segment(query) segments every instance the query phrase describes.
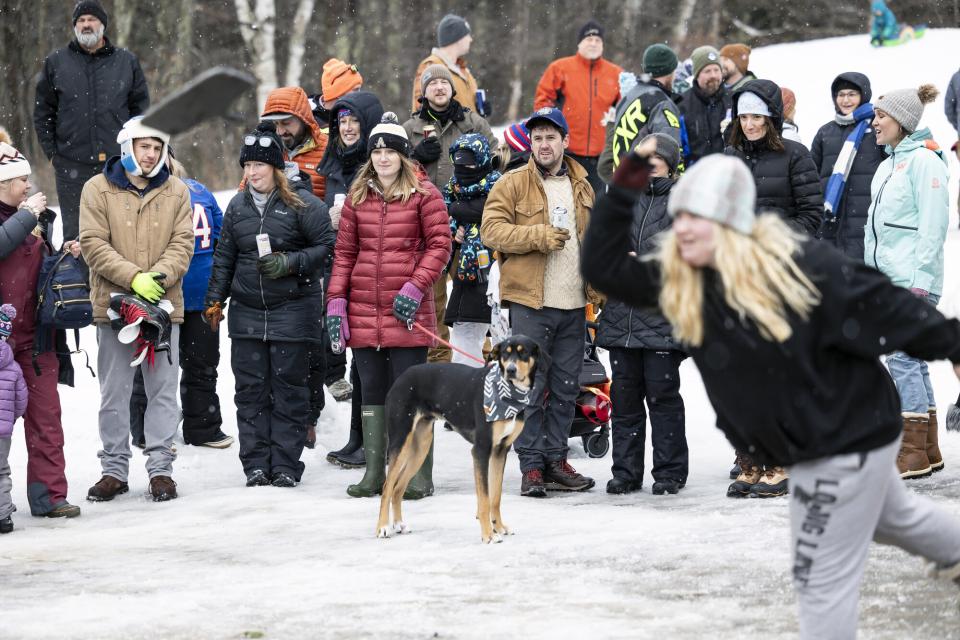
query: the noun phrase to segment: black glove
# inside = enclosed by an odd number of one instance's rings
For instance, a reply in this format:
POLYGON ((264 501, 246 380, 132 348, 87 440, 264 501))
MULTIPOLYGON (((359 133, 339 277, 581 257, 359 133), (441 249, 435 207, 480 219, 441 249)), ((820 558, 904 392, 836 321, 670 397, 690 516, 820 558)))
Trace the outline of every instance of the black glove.
POLYGON ((257 266, 259 272, 265 277, 271 279, 277 279, 289 275, 290 271, 290 261, 286 253, 279 252, 275 252, 266 255, 258 259, 257 266))
POLYGON ((442 152, 440 142, 435 135, 430 137, 426 137, 418 144, 413 148, 412 157, 424 165, 430 164, 437 161, 440 157, 442 152))
POLYGON ((474 198, 467 200, 459 200, 451 202, 448 206, 448 212, 451 217, 456 219, 459 224, 480 224, 482 221, 482 216, 486 198, 474 198))

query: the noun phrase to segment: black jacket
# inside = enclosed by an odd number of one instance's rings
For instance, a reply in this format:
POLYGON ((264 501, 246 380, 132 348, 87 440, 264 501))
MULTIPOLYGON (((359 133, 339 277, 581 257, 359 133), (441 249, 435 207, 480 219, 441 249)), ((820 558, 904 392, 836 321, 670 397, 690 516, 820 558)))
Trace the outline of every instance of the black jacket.
POLYGON ((335 239, 326 206, 311 193, 309 179, 290 182, 307 206, 300 211, 287 207, 275 191, 268 200, 262 218, 247 188, 233 197, 225 212, 221 234, 214 256, 214 261, 206 299, 206 305, 231 299, 227 313, 230 338, 235 339, 249 339, 298 342, 303 341, 320 342, 323 302, 322 265, 334 247, 335 239), (291 262, 292 275, 277 279, 263 278, 257 268, 258 254, 256 236, 261 233, 268 233, 272 252, 287 252, 291 262))
MULTIPOLYGON (((487 301, 487 282, 460 280, 456 274, 456 268, 451 266, 450 271, 452 283, 452 287, 443 320, 447 326, 452 326, 456 322, 467 322, 489 324, 491 320, 491 309, 487 301)), ((474 224, 479 226, 482 221, 482 214, 487 195, 475 198, 453 201, 448 206, 449 215, 461 225, 474 224)), ((451 256, 451 265, 459 259, 459 245, 454 242, 454 250, 451 256)), ((488 250, 492 260, 494 251, 488 250)))
MULTIPOLYGON (((611 297, 604 305, 599 324, 598 345, 607 348, 616 347, 661 350, 677 350, 681 348, 678 342, 673 338, 670 323, 657 311, 649 308, 637 309, 611 297)), ((642 257, 656 250, 659 234, 672 226, 672 219, 667 212, 667 200, 675 181, 668 178, 654 178, 646 190, 639 197, 633 211, 634 218, 630 230, 630 250, 642 257)))
MULTIPOLYGON (((851 168, 837 212, 837 224, 821 227, 821 237, 829 241, 851 258, 862 261, 864 257, 864 229, 871 200, 871 181, 878 167, 888 157, 883 147, 877 144, 875 131, 870 125, 865 132, 851 168)), ((826 194, 826 187, 843 144, 856 127, 856 123, 842 124, 832 120, 821 127, 814 138, 811 149, 811 155, 820 177, 822 192, 826 194)), ((852 72, 839 75, 833 82, 831 99, 835 102, 836 86, 839 81, 850 82, 860 88, 863 103, 869 102, 872 96, 870 82, 864 74, 852 72)))
POLYGON ((149 105, 149 94, 145 78, 137 58, 128 50, 114 47, 107 40, 104 47, 90 55, 73 40, 69 45, 54 52, 46 58, 37 82, 34 115, 34 126, 41 146, 46 156, 55 161, 59 158, 78 163, 101 165, 109 158, 120 154, 116 138, 123 124, 132 117, 143 114, 149 105))
MULTIPOLYGON (((704 269, 704 339, 701 346, 688 348, 700 372, 720 428, 737 450, 751 452, 761 464, 787 465, 828 456, 868 451, 898 440, 903 429, 898 392, 878 356, 897 349, 924 360, 946 358, 960 363, 960 321, 948 318, 877 271, 849 259, 825 243, 805 241, 795 261, 820 290, 823 299, 806 321, 791 316, 792 336, 783 344, 765 340, 754 325, 740 320, 724 300, 722 284, 716 271, 704 269)), ((656 307, 660 286, 659 264, 632 260, 627 254, 636 195, 616 185, 597 201, 584 242, 581 269, 591 284, 609 295, 639 307, 656 307)))
MULTIPOLYGON (((784 151, 772 151, 763 140, 755 142, 745 141, 740 148, 726 147, 725 154, 738 156, 747 164, 753 175, 757 189, 757 211, 773 211, 779 214, 798 230, 814 235, 819 228, 823 210, 823 198, 818 174, 810 153, 803 144, 783 139, 784 151)), ((783 122, 781 93, 777 84, 767 80, 754 80, 743 86, 733 96, 734 105, 731 126, 738 126, 736 104, 740 94, 746 91, 754 92, 767 104, 777 131, 781 130, 783 122)))
POLYGON ((347 193, 356 173, 367 159, 367 140, 374 126, 379 123, 384 111, 382 104, 374 94, 366 91, 356 91, 347 94, 338 99, 331 109, 331 119, 329 126, 328 143, 317 172, 326 179, 325 196, 324 200, 328 207, 333 205, 335 195, 347 193), (349 109, 360 121, 361 132, 358 142, 346 149, 341 147, 337 114, 341 109, 349 109))
POLYGON ((685 155, 685 162, 688 167, 704 156, 715 153, 723 153, 725 145, 721 123, 729 117, 732 107, 731 97, 727 89, 723 86, 712 96, 706 97, 695 81, 689 90, 683 93, 678 106, 681 113, 689 147, 689 153, 685 155))

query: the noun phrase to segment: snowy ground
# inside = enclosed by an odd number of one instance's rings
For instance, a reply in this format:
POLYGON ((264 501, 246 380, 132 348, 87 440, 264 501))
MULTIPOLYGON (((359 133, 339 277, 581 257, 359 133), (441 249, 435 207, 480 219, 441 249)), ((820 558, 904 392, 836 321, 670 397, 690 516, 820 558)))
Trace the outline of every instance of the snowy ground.
MULTIPOLYGON (((573 465, 599 482, 589 493, 534 500, 518 497, 519 475, 513 455, 507 465, 503 513, 516 533, 499 545, 480 545, 468 445, 456 435, 437 429, 436 497, 406 505, 406 519, 416 533, 384 541, 373 538, 378 500, 350 499, 343 490, 361 474, 329 466, 323 456, 345 440, 349 410, 345 404, 323 413, 317 450, 304 452, 308 471, 297 489, 245 488, 235 446, 222 452, 180 445, 175 471, 181 498, 156 505, 145 496, 147 482, 139 454, 131 462, 131 493, 104 505, 85 502, 86 488, 98 479, 97 383, 79 367, 77 389, 62 389, 70 499, 84 508, 83 517, 66 522, 31 518, 25 505, 25 446, 17 434, 13 454, 17 531, 0 539, 0 585, 3 591, 0 638, 311 638, 315 637, 484 638, 497 634, 511 637, 610 638, 795 637, 797 626, 789 575, 786 499, 733 501, 724 497, 732 451, 717 429, 697 372, 688 360, 682 370, 691 458, 689 486, 678 496, 651 496, 647 477, 643 493, 616 498, 603 492, 611 461, 587 459, 573 440, 573 465)), ((954 68, 940 53, 954 49, 960 30, 930 32, 924 41, 889 50, 872 51, 863 36, 758 49, 752 57, 758 74, 773 72, 799 94, 801 131, 809 137, 829 115, 828 83, 839 70, 867 70, 877 91, 933 81, 943 88, 954 68)), ((862 591, 861 638, 960 638, 959 591, 922 578, 920 561, 898 550, 876 547, 871 554, 862 591)), ((911 485, 960 517, 960 433, 942 434, 946 471, 911 485)), ((941 308, 957 316, 960 284, 960 234, 952 223, 947 248, 948 285, 941 308)), ((958 388, 948 364, 931 365, 942 414, 958 388)), ((225 355, 220 382, 227 433, 237 433, 232 407, 232 378, 225 355)), ((951 139, 938 102, 926 114, 942 144, 951 139)), ((82 341, 93 357, 95 337, 86 329, 82 341)))

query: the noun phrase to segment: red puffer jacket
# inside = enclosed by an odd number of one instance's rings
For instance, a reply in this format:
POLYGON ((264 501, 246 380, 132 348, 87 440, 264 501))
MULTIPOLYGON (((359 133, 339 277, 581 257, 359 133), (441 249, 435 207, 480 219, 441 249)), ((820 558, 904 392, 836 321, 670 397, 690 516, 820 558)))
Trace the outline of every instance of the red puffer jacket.
POLYGON ((346 298, 350 338, 347 344, 350 348, 434 346, 435 341, 418 329, 409 330, 392 315, 393 299, 406 282, 412 282, 424 295, 415 320, 432 332, 436 333, 436 324, 432 288, 449 261, 451 250, 451 240, 447 210, 439 191, 430 183, 425 181, 420 184, 428 193, 414 193, 405 203, 399 200, 387 203, 374 191, 355 208, 348 201, 344 204, 335 249, 335 256, 327 299, 346 298))

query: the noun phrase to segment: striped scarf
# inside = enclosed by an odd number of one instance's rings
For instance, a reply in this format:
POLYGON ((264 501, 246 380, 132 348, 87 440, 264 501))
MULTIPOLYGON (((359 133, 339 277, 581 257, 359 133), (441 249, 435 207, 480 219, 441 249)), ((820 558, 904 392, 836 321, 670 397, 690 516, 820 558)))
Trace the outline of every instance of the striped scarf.
POLYGON ((861 105, 851 114, 852 118, 837 115, 837 119, 840 124, 848 124, 847 119, 857 124, 844 143, 834 165, 832 173, 828 181, 824 198, 825 222, 835 222, 837 213, 845 190, 845 186, 864 135, 874 116, 873 106, 869 102, 861 105))

